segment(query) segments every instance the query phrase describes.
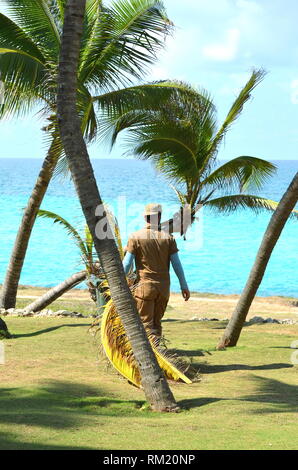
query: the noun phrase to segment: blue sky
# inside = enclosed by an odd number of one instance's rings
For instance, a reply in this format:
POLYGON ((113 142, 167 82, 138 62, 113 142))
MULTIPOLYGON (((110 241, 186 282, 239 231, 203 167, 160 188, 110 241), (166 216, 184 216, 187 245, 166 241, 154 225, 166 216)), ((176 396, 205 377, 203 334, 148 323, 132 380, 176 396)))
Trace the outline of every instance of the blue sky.
MULTIPOLYGON (((253 67, 264 67, 268 73, 263 81, 253 93, 253 99, 246 104, 242 115, 227 136, 218 157, 228 159, 243 155, 250 155, 272 160, 291 159, 298 160, 298 32, 297 28, 298 10, 298 0, 183 0, 164 0, 168 14, 176 26, 174 34, 168 38, 165 50, 160 55, 158 62, 147 76, 148 81, 168 78, 184 80, 198 87, 206 88, 211 94, 217 107, 219 122, 223 119, 241 86, 245 84, 253 67)), ((43 158, 47 149, 40 130, 43 124, 33 115, 24 118, 0 123, 1 157, 43 158)), ((123 150, 120 142, 110 155, 107 148, 97 144, 90 147, 90 155, 94 158, 120 158, 123 150)))

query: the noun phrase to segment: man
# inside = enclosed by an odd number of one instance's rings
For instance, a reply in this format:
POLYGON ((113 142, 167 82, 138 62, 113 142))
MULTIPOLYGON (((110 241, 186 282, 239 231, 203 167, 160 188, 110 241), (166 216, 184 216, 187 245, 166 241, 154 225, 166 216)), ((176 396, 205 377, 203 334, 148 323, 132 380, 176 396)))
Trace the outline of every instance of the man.
POLYGON ((137 307, 145 328, 149 334, 153 334, 160 340, 162 333, 161 320, 164 315, 170 295, 170 279, 169 268, 171 263, 180 283, 183 298, 188 302, 190 294, 179 257, 176 242, 172 235, 161 230, 160 226, 162 211, 162 207, 157 204, 150 204, 146 206, 144 214, 146 224, 144 228, 136 232, 130 236, 127 246, 127 252, 123 261, 125 273, 128 274, 135 261, 138 280, 138 284, 134 292, 137 307))

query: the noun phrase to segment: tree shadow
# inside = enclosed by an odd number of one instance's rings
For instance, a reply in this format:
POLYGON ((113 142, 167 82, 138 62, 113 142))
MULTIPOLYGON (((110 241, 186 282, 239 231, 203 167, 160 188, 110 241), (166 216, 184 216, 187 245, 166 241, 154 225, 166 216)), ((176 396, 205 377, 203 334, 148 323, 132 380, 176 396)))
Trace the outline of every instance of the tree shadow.
POLYGON ((195 350, 186 350, 171 348, 172 349, 168 349, 168 351, 170 354, 172 353, 182 357, 203 357, 206 355, 213 355, 208 351, 199 349, 195 350))
MULTIPOLYGON (((7 425, 24 426, 44 428, 54 432, 58 430, 71 433, 72 428, 81 429, 90 422, 90 416, 96 416, 97 422, 100 417, 115 417, 120 418, 129 416, 146 417, 145 413, 140 415, 139 411, 145 401, 133 400, 119 400, 107 396, 98 389, 83 384, 57 381, 51 381, 34 388, 5 388, 0 390, 0 426, 7 425)), ((38 449, 65 448, 57 446, 48 446, 38 442, 33 444, 21 442, 17 435, 1 432, 0 437, 0 449, 38 449)), ((70 450, 76 447, 67 446, 70 450)))
POLYGON ((80 327, 84 326, 86 327, 89 325, 85 323, 83 324, 65 324, 52 327, 37 331, 31 333, 21 334, 13 334, 12 337, 14 339, 29 337, 39 336, 39 335, 51 332, 64 327, 80 327))
POLYGON ((260 365, 252 366, 244 364, 230 364, 216 365, 212 365, 206 362, 200 363, 195 363, 191 365, 198 368, 202 374, 212 374, 240 370, 254 371, 263 370, 274 370, 295 367, 291 364, 287 363, 277 363, 260 365))
POLYGON ((187 399, 179 401, 179 403, 178 403, 181 408, 185 410, 189 410, 194 408, 198 408, 204 406, 224 400, 227 400, 224 398, 200 397, 197 398, 187 399))
POLYGON ((241 400, 258 403, 275 405, 274 408, 269 407, 251 411, 255 414, 278 413, 289 412, 298 413, 298 385, 289 384, 273 379, 257 376, 252 376, 259 389, 252 395, 244 396, 241 400))
POLYGON ((256 390, 253 394, 237 398, 227 398, 205 397, 181 400, 178 405, 187 410, 193 408, 197 408, 221 401, 228 401, 251 402, 258 403, 262 405, 266 404, 269 406, 260 408, 256 410, 249 410, 250 413, 257 414, 282 413, 298 413, 298 385, 292 385, 276 380, 258 376, 253 376, 252 379, 257 385, 256 390))
MULTIPOLYGON (((0 432, 0 450, 83 450, 95 450, 91 447, 87 447, 79 446, 81 447, 72 446, 48 445, 50 444, 24 442, 20 439, 18 434, 14 433, 6 433, 0 432)), ((97 446, 96 450, 100 450, 97 446)))

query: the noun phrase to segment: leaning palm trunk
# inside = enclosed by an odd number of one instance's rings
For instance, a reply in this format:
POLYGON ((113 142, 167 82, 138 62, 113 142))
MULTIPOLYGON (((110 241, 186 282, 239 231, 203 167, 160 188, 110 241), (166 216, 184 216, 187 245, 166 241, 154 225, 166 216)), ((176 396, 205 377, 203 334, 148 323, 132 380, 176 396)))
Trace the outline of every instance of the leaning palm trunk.
POLYGON ((76 108, 77 90, 77 72, 79 53, 83 27, 83 22, 86 0, 69 0, 66 7, 62 39, 58 81, 58 120, 60 128, 60 133, 72 176, 89 229, 94 241, 96 251, 98 255, 105 275, 110 287, 112 297, 130 341, 141 373, 142 383, 146 397, 154 410, 159 411, 172 411, 177 410, 177 406, 164 375, 158 364, 147 337, 125 277, 119 252, 114 238, 108 235, 112 233, 107 218, 103 215, 97 216, 96 207, 103 207, 84 139, 81 132, 80 121, 76 108), (103 222, 107 228, 107 236, 103 237, 97 236, 97 225, 103 222))
POLYGON ((63 294, 76 286, 85 280, 87 276, 87 271, 82 271, 74 274, 58 285, 54 287, 48 291, 41 297, 36 300, 25 307, 24 312, 36 312, 40 311, 45 308, 52 303, 58 298, 62 296, 63 294))
POLYGON ((230 321, 217 348, 220 349, 236 346, 238 340, 244 323, 254 298, 261 283, 268 263, 271 255, 285 225, 298 200, 298 172, 294 178, 279 204, 271 219, 258 252, 256 259, 245 287, 230 321))
POLYGON ((5 338, 9 339, 11 336, 8 330, 6 323, 0 317, 0 339, 5 338))
POLYGON ((56 148, 59 146, 58 139, 54 138, 44 162, 25 210, 22 219, 17 235, 3 285, 1 294, 0 307, 8 309, 15 307, 18 286, 31 234, 37 214, 46 192, 56 166, 59 153, 56 148))

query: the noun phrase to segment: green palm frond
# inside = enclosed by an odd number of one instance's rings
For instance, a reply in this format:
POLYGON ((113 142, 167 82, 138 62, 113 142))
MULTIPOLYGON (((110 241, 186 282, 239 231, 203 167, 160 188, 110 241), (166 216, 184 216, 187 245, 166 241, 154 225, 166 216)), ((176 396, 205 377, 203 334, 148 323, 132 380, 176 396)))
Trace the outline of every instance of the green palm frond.
POLYGON ((100 110, 104 111, 105 115, 113 122, 122 117, 122 114, 125 114, 130 111, 139 110, 144 110, 159 109, 158 103, 166 103, 167 100, 176 93, 187 93, 193 96, 193 90, 191 89, 185 84, 179 81, 162 80, 164 81, 157 81, 115 90, 93 97, 93 101, 97 104, 100 110))
POLYGON ((39 210, 37 216, 37 217, 42 218, 53 220, 53 223, 56 223, 62 226, 75 242, 79 248, 83 259, 88 259, 89 253, 83 240, 73 225, 71 224, 65 219, 59 215, 53 212, 44 210, 39 210))
POLYGON ((3 49, 20 51, 25 54, 31 57, 35 58, 36 61, 44 65, 45 60, 44 56, 42 52, 39 48, 31 39, 25 32, 25 31, 4 14, 0 13, 0 48, 3 49))
POLYGON ((134 131, 140 129, 154 121, 156 123, 166 121, 168 116, 174 122, 180 118, 184 123, 188 122, 191 124, 200 120, 203 126, 207 126, 211 137, 215 128, 215 108, 208 94, 205 90, 198 91, 186 83, 174 80, 164 80, 127 88, 110 92, 94 98, 101 108, 105 110, 104 118, 104 122, 106 129, 106 133, 110 132, 113 146, 120 132, 127 129, 134 131))
POLYGON ((82 132, 88 143, 90 143, 97 135, 99 126, 98 125, 98 121, 95 110, 93 101, 92 96, 89 91, 84 85, 85 84, 80 84, 78 92, 78 101, 77 105, 78 111, 81 121, 81 126, 82 132))
POLYGON ((89 229, 88 225, 86 225, 85 228, 85 245, 91 262, 92 262, 93 252, 93 244, 94 246, 93 238, 89 229))
POLYGON ((38 102, 47 101, 50 94, 45 82, 45 59, 41 50, 21 28, 10 19, 0 13, 0 69, 1 79, 5 85, 4 105, 1 110, 1 116, 16 114, 25 114, 38 102))
MULTIPOLYGON (((220 197, 209 201, 205 202, 204 207, 207 207, 213 211, 224 214, 228 214, 237 210, 241 208, 248 208, 258 213, 264 210, 268 211, 275 211, 279 203, 272 200, 252 195, 247 195, 239 194, 237 195, 233 195, 220 197)), ((298 211, 296 210, 292 212, 292 216, 298 217, 298 211)))
POLYGON ((201 188, 208 186, 215 187, 219 189, 230 190, 240 189, 241 192, 253 188, 260 189, 265 182, 273 175, 276 170, 276 166, 273 164, 265 160, 248 156, 241 156, 227 162, 215 170, 202 181, 201 188))
POLYGON ((0 117, 12 115, 24 115, 29 111, 37 104, 41 105, 41 103, 47 102, 50 97, 44 81, 45 76, 43 66, 37 62, 34 57, 31 57, 18 51, 11 51, 4 54, 0 54, 0 63, 1 79, 4 84, 4 106, 2 107, 0 117))
POLYGON ((232 125, 240 115, 243 109, 244 104, 251 98, 251 93, 256 87, 263 79, 267 73, 262 69, 257 69, 252 71, 252 73, 248 81, 242 89, 231 107, 228 114, 219 130, 216 134, 211 143, 210 148, 210 156, 212 157, 216 152, 225 135, 232 125))
POLYGON ((172 185, 169 186, 172 188, 176 195, 181 205, 182 206, 183 206, 187 203, 186 196, 176 187, 172 185))
POLYGON ((26 3, 22 0, 10 0, 6 2, 8 5, 9 15, 37 45, 38 43, 42 49, 45 50, 49 58, 56 60, 58 56, 60 47, 60 36, 59 25, 57 25, 55 16, 49 6, 50 1, 44 0, 26 0, 26 3))
POLYGON ((198 178, 200 160, 207 150, 215 128, 215 108, 207 92, 203 89, 199 92, 185 83, 174 81, 164 81, 138 87, 134 98, 128 99, 133 89, 107 97, 113 99, 111 107, 111 114, 108 118, 108 122, 104 130, 108 135, 109 129, 112 133, 112 145, 115 141, 120 132, 129 129, 126 140, 129 154, 133 153, 137 157, 143 159, 151 159, 159 170, 168 177, 177 181, 183 181, 188 178, 198 178))
POLYGON ((170 23, 165 14, 163 4, 156 0, 116 0, 107 8, 100 7, 100 21, 95 21, 91 36, 92 40, 88 42, 88 49, 83 54, 79 74, 80 80, 98 86, 102 89, 118 88, 119 84, 126 85, 131 82, 133 78, 141 78, 146 71, 148 65, 152 64, 157 58, 156 53, 164 44, 164 37, 168 32, 170 23))
POLYGON ((52 14, 58 31, 61 33, 61 29, 64 22, 64 17, 66 2, 68 0, 49 0, 49 7, 50 11, 52 14))

